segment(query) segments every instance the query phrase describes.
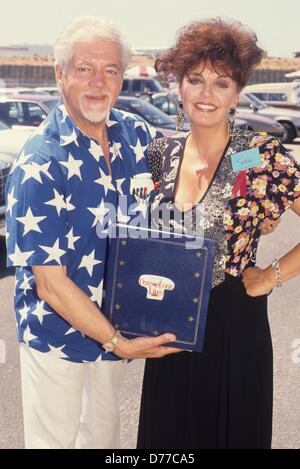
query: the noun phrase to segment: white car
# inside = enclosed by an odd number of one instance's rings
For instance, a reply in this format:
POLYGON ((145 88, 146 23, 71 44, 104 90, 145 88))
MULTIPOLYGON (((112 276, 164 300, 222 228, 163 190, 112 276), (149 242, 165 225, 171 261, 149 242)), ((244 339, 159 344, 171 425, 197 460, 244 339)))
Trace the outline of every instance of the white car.
POLYGON ((249 85, 243 90, 247 93, 251 93, 266 104, 271 106, 288 108, 300 111, 300 82, 285 82, 283 83, 264 83, 249 85))
POLYGON ((9 154, 15 158, 20 152, 25 143, 31 135, 36 128, 31 126, 17 126, 17 128, 10 128, 0 120, 0 152, 3 153, 9 154))
POLYGON ((18 129, 8 128, 5 124, 0 121, 0 217, 5 213, 5 187, 7 179, 9 173, 14 160, 18 155, 26 142, 36 128, 28 127, 19 127, 18 129))

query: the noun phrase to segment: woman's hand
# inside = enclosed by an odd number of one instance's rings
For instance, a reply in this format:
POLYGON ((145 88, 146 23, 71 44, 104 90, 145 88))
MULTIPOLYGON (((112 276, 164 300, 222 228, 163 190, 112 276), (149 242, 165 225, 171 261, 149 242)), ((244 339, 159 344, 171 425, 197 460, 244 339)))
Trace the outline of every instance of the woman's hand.
POLYGON ((262 235, 264 235, 271 234, 276 228, 280 222, 280 218, 276 219, 278 220, 272 220, 266 219, 261 225, 261 231, 262 235))
POLYGON ((268 267, 267 269, 261 269, 257 267, 249 267, 244 271, 243 276, 243 281, 246 291, 249 296, 254 297, 264 295, 270 292, 274 288, 276 281, 275 277, 275 273, 272 267, 268 267))

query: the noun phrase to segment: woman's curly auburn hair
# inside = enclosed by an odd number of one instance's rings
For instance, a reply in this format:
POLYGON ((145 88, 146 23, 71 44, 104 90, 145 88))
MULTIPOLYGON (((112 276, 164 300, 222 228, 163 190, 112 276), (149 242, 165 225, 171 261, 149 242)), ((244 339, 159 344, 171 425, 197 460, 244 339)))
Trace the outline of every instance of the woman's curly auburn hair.
POLYGON ((181 85, 185 75, 201 62, 205 63, 209 61, 215 71, 224 73, 235 81, 241 90, 246 84, 254 67, 260 63, 264 52, 261 48, 257 46, 257 38, 255 33, 237 21, 223 21, 220 17, 191 23, 178 31, 175 45, 159 56, 155 63, 155 68, 157 73, 165 78, 171 73, 176 77, 181 85))

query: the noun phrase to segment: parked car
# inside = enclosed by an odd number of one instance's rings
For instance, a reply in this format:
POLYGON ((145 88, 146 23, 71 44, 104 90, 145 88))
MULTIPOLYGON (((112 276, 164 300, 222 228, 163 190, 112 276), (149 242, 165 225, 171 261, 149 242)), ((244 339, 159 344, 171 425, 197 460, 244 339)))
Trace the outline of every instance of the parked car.
POLYGON ((0 88, 0 96, 22 95, 39 95, 37 96, 44 95, 48 94, 44 91, 32 88, 26 87, 7 87, 5 88, 0 88))
MULTIPOLYGON (((117 101, 114 107, 117 109, 139 115, 140 116, 151 125, 161 131, 164 135, 168 135, 173 134, 176 129, 174 119, 163 112, 145 100, 134 97, 120 96, 117 101)), ((187 123, 182 131, 188 131, 190 127, 187 123)))
POLYGON ((236 113, 236 118, 242 119, 246 121, 248 125, 248 130, 252 130, 255 132, 259 132, 266 133, 275 137, 282 139, 285 134, 285 128, 281 124, 277 122, 273 119, 261 115, 248 113, 242 111, 238 109, 236 113))
POLYGON ((46 117, 50 111, 58 102, 59 98, 44 94, 39 96, 27 95, 15 95, 4 98, 0 100, 0 120, 10 127, 15 126, 31 126, 35 127, 40 125, 40 124, 46 117))
MULTIPOLYGON (((273 135, 280 138, 283 137, 285 130, 281 124, 270 118, 253 113, 247 113, 242 110, 238 110, 235 117, 241 121, 246 121, 248 129, 257 132, 265 132, 273 135)), ((175 117, 178 105, 178 97, 173 93, 163 92, 153 94, 149 99, 149 103, 150 102, 164 112, 171 116, 175 117)), ((241 123, 239 123, 238 127, 241 127, 241 123)))
POLYGON ((25 143, 31 135, 35 128, 33 127, 20 126, 17 128, 9 128, 7 125, 0 121, 0 152, 12 155, 15 158, 20 152, 25 143))
POLYGON ((296 110, 300 110, 300 82, 285 82, 283 83, 266 83, 250 85, 245 88, 245 93, 250 93, 259 99, 266 104, 277 107, 282 107, 296 110))
POLYGON ((134 96, 139 97, 142 95, 151 95, 158 92, 164 91, 164 89, 160 82, 156 79, 152 77, 127 77, 125 76, 123 81, 122 88, 120 95, 123 96, 134 96))
POLYGON ((5 211, 5 187, 8 175, 10 171, 14 158, 13 156, 4 153, 0 153, 0 216, 4 215, 5 211))
POLYGON ((33 89, 37 92, 47 93, 53 96, 60 96, 60 94, 58 88, 55 86, 45 86, 41 87, 37 87, 33 89))
POLYGON ((261 101, 252 94, 244 91, 241 95, 238 105, 238 111, 245 113, 254 115, 267 117, 273 119, 284 127, 284 134, 281 138, 282 142, 287 143, 291 143, 295 138, 300 137, 300 112, 292 109, 279 108, 268 106, 261 101))

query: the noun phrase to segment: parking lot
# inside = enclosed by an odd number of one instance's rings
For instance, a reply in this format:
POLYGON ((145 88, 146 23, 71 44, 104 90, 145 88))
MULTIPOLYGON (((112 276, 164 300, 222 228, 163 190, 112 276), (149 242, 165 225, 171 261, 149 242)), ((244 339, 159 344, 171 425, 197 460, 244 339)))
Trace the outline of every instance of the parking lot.
MULTIPOLYGON (((282 289, 275 290, 270 297, 269 308, 269 316, 273 338, 274 356, 274 427, 273 448, 300 448, 299 430, 300 426, 300 295, 299 277, 286 284, 282 289)), ((4 226, 0 230, 0 407, 1 411, 0 430, 0 448, 23 448, 23 439, 18 349, 15 337, 15 322, 12 305, 14 285, 13 270, 5 268, 5 253, 4 226)), ((122 442, 123 448, 135 448, 140 391, 143 366, 143 361, 136 360, 127 365, 122 384, 120 400, 122 423, 122 442)), ((281 256, 299 241, 300 227, 300 220, 292 213, 286 213, 275 233, 262 239, 259 250, 258 265, 264 267, 275 257, 281 256)), ((293 150, 296 157, 300 162, 300 139, 293 145, 287 145, 293 150)))

